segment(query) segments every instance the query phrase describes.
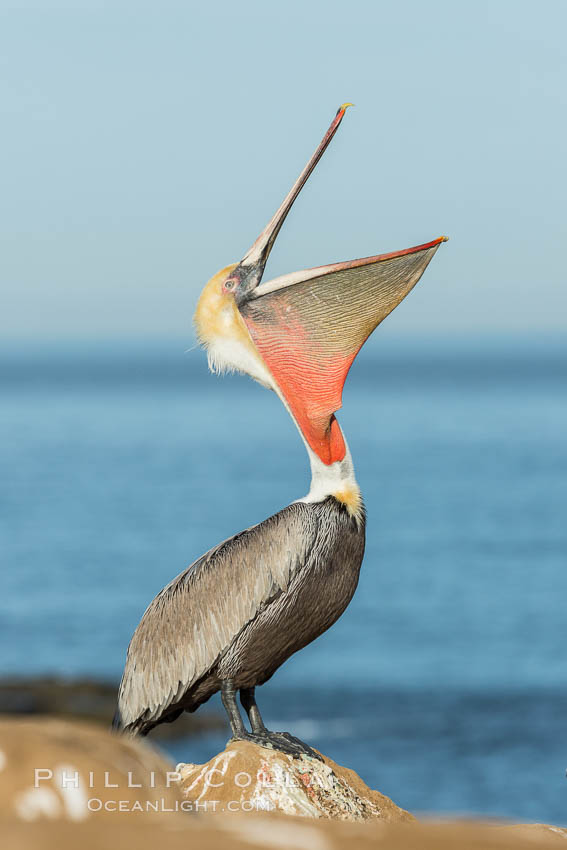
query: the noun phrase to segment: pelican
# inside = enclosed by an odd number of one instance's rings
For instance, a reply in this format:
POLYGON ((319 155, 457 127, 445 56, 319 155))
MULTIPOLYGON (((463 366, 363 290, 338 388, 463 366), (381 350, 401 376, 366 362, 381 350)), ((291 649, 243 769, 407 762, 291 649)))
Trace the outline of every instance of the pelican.
POLYGON ((273 217, 240 262, 228 265, 210 279, 199 298, 194 320, 199 341, 207 351, 210 370, 243 372, 277 394, 298 428, 308 454, 312 478, 309 493, 272 516, 213 547, 167 585, 149 605, 129 644, 114 723, 116 729, 144 735, 157 725, 175 720, 183 711, 192 712, 220 690, 234 740, 246 740, 293 755, 315 755, 314 750, 289 733, 267 730, 255 700, 255 688, 265 683, 288 658, 327 630, 343 614, 357 587, 365 545, 365 511, 350 452, 334 413, 340 408, 343 385, 354 358, 371 333, 414 287, 445 237, 400 251, 293 272, 262 283, 264 267, 286 216, 341 123, 348 104, 342 104, 317 149, 273 217), (248 730, 237 703, 237 693, 250 722, 248 730))

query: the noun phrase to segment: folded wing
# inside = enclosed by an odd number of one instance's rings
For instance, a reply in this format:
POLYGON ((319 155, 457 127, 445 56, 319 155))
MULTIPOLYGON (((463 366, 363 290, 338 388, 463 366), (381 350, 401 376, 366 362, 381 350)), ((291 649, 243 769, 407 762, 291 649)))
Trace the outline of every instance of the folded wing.
POLYGON ((136 730, 152 724, 182 701, 193 685, 209 672, 242 629, 287 588, 295 571, 305 563, 316 536, 316 526, 311 514, 296 505, 291 505, 271 518, 229 539, 202 556, 161 591, 147 609, 131 641, 119 693, 118 705, 121 727, 136 730))

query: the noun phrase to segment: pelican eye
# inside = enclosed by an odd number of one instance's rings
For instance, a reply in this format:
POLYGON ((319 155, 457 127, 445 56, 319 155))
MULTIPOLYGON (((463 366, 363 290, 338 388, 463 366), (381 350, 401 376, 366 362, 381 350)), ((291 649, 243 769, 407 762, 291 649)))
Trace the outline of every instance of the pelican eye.
POLYGON ((229 290, 233 289, 236 283, 237 282, 233 279, 229 279, 225 282, 224 287, 225 289, 229 290))

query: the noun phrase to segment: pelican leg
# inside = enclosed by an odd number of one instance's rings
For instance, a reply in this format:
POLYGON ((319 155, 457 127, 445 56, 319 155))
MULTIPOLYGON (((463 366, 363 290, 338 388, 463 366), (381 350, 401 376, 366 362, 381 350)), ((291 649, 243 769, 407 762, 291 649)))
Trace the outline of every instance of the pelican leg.
POLYGON ((236 701, 236 690, 233 679, 228 679, 221 682, 221 698, 229 719, 232 732, 231 741, 246 740, 268 749, 281 751, 294 757, 300 757, 305 755, 321 760, 320 756, 307 745, 288 733, 274 732, 267 730, 263 723, 255 700, 253 688, 241 690, 241 700, 249 716, 253 732, 247 732, 236 701))
POLYGON ((240 700, 249 718, 251 728, 253 733, 259 734, 268 732, 263 721, 255 699, 255 688, 240 688, 240 700))
POLYGON ((240 700, 248 716, 252 732, 250 739, 267 748, 278 750, 296 757, 306 755, 320 760, 320 756, 310 747, 299 739, 285 732, 274 732, 267 729, 263 721, 255 699, 255 688, 240 688, 240 700))
POLYGON ((228 716, 231 728, 233 739, 245 739, 250 736, 246 729, 236 701, 236 690, 232 679, 228 679, 221 682, 221 696, 223 704, 228 716))

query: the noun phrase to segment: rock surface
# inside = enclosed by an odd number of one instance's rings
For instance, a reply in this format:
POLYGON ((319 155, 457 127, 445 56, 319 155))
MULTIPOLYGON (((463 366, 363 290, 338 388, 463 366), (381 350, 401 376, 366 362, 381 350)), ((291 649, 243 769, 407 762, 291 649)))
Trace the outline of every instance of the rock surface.
POLYGON ((407 850, 414 847, 423 850, 521 850, 566 846, 567 830, 546 825, 509 825, 466 823, 420 823, 382 794, 368 788, 355 773, 328 760, 296 759, 244 743, 232 745, 205 765, 184 765, 179 772, 147 744, 112 735, 95 726, 77 722, 13 718, 0 721, 0 830, 2 850, 101 850, 118 847, 122 850, 184 850, 188 848, 233 850, 297 848, 301 850, 407 850), (88 807, 88 800, 95 798, 103 804, 94 812, 88 807), (43 779, 36 785, 36 770, 41 770, 43 779), (275 810, 257 812, 265 806, 275 810))
POLYGON ((125 816, 113 820, 97 819, 81 824, 60 821, 25 823, 14 821, 1 823, 2 850, 114 850, 162 850, 259 850, 374 850, 505 850, 534 850, 539 847, 552 849, 566 846, 567 832, 554 827, 499 827, 469 823, 433 824, 382 824, 376 820, 359 823, 338 822, 321 819, 315 821, 275 814, 255 815, 216 815, 197 817, 180 815, 160 823, 155 820, 145 822, 125 816))
POLYGON ((178 810, 181 802, 177 775, 172 765, 150 747, 137 741, 114 735, 90 724, 52 719, 13 718, 0 720, 0 818, 14 817, 27 822, 41 819, 83 822, 102 817, 117 819, 115 814, 127 812, 149 818, 163 816, 164 809, 178 810))
POLYGON ((337 764, 325 757, 323 761, 308 757, 294 758, 283 753, 262 748, 248 742, 239 741, 228 745, 224 751, 203 765, 183 764, 176 767, 182 777, 181 792, 199 811, 279 811, 289 815, 301 815, 317 818, 324 817, 352 821, 378 819, 385 823, 414 821, 414 817, 380 793, 372 790, 352 771, 337 764))

